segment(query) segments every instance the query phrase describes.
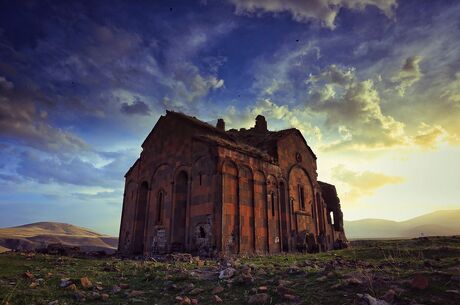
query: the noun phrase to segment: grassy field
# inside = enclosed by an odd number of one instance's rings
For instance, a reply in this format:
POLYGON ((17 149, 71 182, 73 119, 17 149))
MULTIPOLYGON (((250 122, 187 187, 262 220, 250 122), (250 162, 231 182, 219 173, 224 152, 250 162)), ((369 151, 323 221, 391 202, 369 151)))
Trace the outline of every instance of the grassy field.
POLYGON ((30 255, 15 253, 0 253, 0 300, 1 304, 110 304, 215 304, 220 302, 227 304, 367 304, 375 305, 396 304, 460 304, 460 237, 433 237, 421 239, 385 241, 356 241, 350 249, 318 254, 296 254, 202 261, 196 259, 189 262, 170 261, 164 262, 105 259, 83 259, 45 255, 30 255), (224 278, 218 279, 221 270, 224 278))

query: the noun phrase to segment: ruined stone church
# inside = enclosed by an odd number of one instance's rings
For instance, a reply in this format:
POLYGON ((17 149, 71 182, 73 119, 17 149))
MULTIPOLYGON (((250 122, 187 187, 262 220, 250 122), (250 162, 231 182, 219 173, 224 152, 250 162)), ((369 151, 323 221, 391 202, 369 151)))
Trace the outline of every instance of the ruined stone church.
POLYGON ((264 116, 257 116, 254 128, 226 130, 224 121, 220 118, 215 126, 178 112, 168 111, 158 121, 143 143, 140 156, 125 175, 125 187, 118 250, 121 255, 151 255, 175 252, 187 252, 198 255, 213 256, 220 254, 260 254, 299 251, 324 251, 345 245, 346 239, 343 227, 343 216, 335 186, 317 180, 316 157, 299 130, 294 128, 277 131, 269 131, 264 116))

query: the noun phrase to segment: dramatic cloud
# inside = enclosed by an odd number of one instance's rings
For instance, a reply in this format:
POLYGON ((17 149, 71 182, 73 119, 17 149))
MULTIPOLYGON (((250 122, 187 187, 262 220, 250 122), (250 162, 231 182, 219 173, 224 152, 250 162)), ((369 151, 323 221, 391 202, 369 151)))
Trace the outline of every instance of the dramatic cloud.
POLYGON ((399 176, 393 176, 371 171, 357 172, 348 169, 343 165, 338 165, 332 169, 332 177, 338 181, 346 185, 349 189, 345 196, 344 202, 354 203, 359 199, 366 196, 372 196, 375 192, 377 190, 387 185, 404 183, 405 179, 399 176))
POLYGON ((396 5, 396 0, 302 0, 230 0, 236 7, 236 14, 248 14, 271 13, 276 14, 288 12, 296 22, 307 22, 313 20, 319 20, 322 25, 331 29, 335 29, 335 20, 341 8, 345 8, 359 10, 363 10, 367 6, 374 6, 384 12, 387 16, 391 16, 396 5))
POLYGON ((396 89, 401 96, 404 96, 407 88, 411 87, 414 83, 418 81, 422 75, 419 65, 423 57, 417 56, 412 56, 407 58, 402 68, 397 75, 392 78, 392 81, 397 83, 396 89))
POLYGON ((311 114, 303 109, 292 109, 287 105, 279 105, 269 99, 264 99, 258 101, 255 105, 239 110, 231 106, 227 108, 223 117, 226 123, 227 128, 250 128, 254 126, 256 115, 264 115, 269 124, 268 128, 272 130, 277 130, 289 128, 298 128, 308 139, 308 141, 313 140, 313 141, 321 139, 321 132, 319 128, 314 126, 310 123, 311 119, 311 114))
POLYGON ((306 43, 298 43, 295 48, 289 47, 283 47, 274 54, 270 54, 270 56, 258 58, 251 72, 254 74, 255 81, 252 85, 254 91, 260 92, 260 97, 263 98, 278 96, 283 98, 284 102, 288 100, 296 100, 299 92, 299 84, 302 85, 305 75, 305 71, 309 70, 311 62, 316 62, 320 57, 320 48, 310 41, 306 43))
POLYGON ((414 143, 425 148, 429 148, 432 149, 436 148, 437 142, 439 138, 447 136, 447 132, 441 126, 437 125, 432 126, 422 122, 419 127, 418 133, 414 137, 414 143))
MULTIPOLYGON (((223 117, 228 128, 252 127, 258 113, 266 116, 269 128, 275 130, 297 127, 318 155, 318 173, 320 177, 337 184, 340 198, 349 188, 351 197, 368 196, 366 208, 345 211, 345 217, 365 217, 387 211, 389 219, 398 202, 417 202, 417 205, 405 205, 407 217, 428 211, 439 198, 459 198, 455 168, 460 140, 460 47, 459 25, 460 4, 455 1, 430 1, 421 6, 418 0, 399 1, 395 0, 223 0, 207 1, 206 5, 190 4, 173 6, 163 1, 111 1, 84 2, 52 1, 42 5, 21 1, 12 1, 1 9, 0 30, 0 205, 11 203, 0 215, 4 221, 35 221, 38 208, 45 218, 66 205, 72 206, 72 216, 65 210, 61 215, 71 223, 83 219, 90 224, 105 216, 119 220, 123 186, 123 175, 139 155, 141 143, 165 108, 181 111, 207 121, 223 117), (347 183, 368 178, 372 181, 386 181, 384 193, 378 188, 347 183), (95 203, 92 208, 75 217, 76 206, 83 206, 83 202, 95 203), (389 168, 382 179, 371 179, 377 168, 389 168), (404 187, 390 185, 398 176, 408 177, 404 187), (334 179, 331 170, 338 164, 347 164, 352 171, 338 168, 334 179), (20 207, 20 202, 30 202, 28 217, 20 207), (433 177, 440 177, 439 187, 431 188, 433 177), (392 207, 377 209, 383 203, 392 207)), ((112 224, 116 235, 117 220, 112 224)))
POLYGON ((0 89, 9 90, 13 89, 14 88, 14 84, 10 81, 8 81, 5 77, 1 76, 0 77, 0 89))
POLYGON ((75 152, 89 149, 89 145, 82 139, 70 132, 53 126, 47 121, 47 112, 43 111, 39 111, 31 100, 29 96, 19 93, 17 94, 0 96, 0 135, 24 145, 45 151, 58 152, 75 152))
POLYGON ((379 149, 404 144, 408 141, 404 132, 404 123, 397 121, 392 116, 383 114, 381 107, 381 100, 372 80, 358 80, 353 69, 339 69, 336 65, 331 65, 316 76, 311 76, 307 82, 311 84, 310 95, 311 103, 307 105, 311 110, 326 115, 325 126, 330 129, 336 129, 340 135, 340 139, 326 145, 326 149, 332 150, 343 149, 379 149))
POLYGON ((460 72, 456 72, 454 78, 454 79, 442 88, 437 105, 440 107, 439 121, 444 127, 448 133, 446 137, 450 144, 459 145, 460 143, 460 122, 458 118, 460 117, 460 72))
POLYGON ((57 155, 43 155, 35 153, 31 151, 26 151, 21 153, 16 171, 21 176, 33 181, 44 184, 54 184, 63 185, 68 184, 80 186, 86 186, 108 188, 121 185, 123 180, 119 177, 123 177, 125 172, 131 166, 135 159, 132 151, 123 151, 107 154, 112 157, 110 162, 103 166, 96 166, 92 163, 79 157, 63 158, 57 155))
POLYGON ((125 114, 130 115, 150 115, 151 111, 149 105, 144 102, 138 99, 133 102, 133 103, 129 104, 125 102, 121 104, 121 106, 120 111, 125 114))

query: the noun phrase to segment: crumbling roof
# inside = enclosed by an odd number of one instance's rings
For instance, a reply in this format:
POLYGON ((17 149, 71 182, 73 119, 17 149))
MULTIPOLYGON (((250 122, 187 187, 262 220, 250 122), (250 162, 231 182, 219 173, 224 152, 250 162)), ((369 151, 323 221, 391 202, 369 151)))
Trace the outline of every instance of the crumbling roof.
POLYGON ((316 159, 316 156, 307 143, 299 130, 295 128, 291 128, 278 131, 257 132, 252 128, 250 129, 241 129, 239 130, 233 129, 226 132, 230 134, 238 140, 250 145, 254 146, 258 148, 267 152, 277 160, 277 145, 279 140, 291 134, 298 134, 314 158, 316 159))
MULTIPOLYGON (((316 160, 316 156, 308 145, 298 129, 293 128, 277 131, 271 131, 267 130, 262 132, 254 130, 256 128, 245 129, 243 128, 239 130, 233 129, 226 131, 220 129, 208 123, 201 121, 195 117, 189 116, 180 112, 166 110, 166 117, 169 116, 183 120, 206 131, 201 135, 196 136, 196 138, 205 141, 214 143, 221 146, 241 151, 264 159, 272 162, 278 158, 277 153, 277 146, 278 140, 290 134, 298 133, 313 156, 316 160)), ((163 115, 160 120, 165 117, 163 115)))
POLYGON ((259 157, 269 162, 273 162, 273 157, 266 152, 253 146, 243 143, 239 141, 235 141, 234 139, 226 139, 226 138, 213 135, 200 135, 195 137, 198 139, 216 144, 220 146, 229 148, 234 150, 243 152, 249 155, 259 157))

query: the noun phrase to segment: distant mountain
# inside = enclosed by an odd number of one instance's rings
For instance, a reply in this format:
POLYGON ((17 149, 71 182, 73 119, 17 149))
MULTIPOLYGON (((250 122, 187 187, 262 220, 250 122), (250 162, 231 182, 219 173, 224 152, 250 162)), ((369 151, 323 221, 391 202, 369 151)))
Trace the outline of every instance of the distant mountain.
POLYGON ((118 238, 97 233, 88 229, 69 224, 52 222, 38 222, 21 226, 6 228, 0 228, 0 252, 10 249, 27 250, 31 250, 47 246, 48 244, 57 243, 70 246, 78 246, 83 251, 96 251, 103 250, 109 253, 115 252, 117 246, 118 238))
POLYGON ((366 238, 410 238, 424 236, 437 236, 460 235, 460 209, 456 210, 442 210, 427 214, 404 221, 400 222, 380 219, 365 219, 353 221, 345 221, 344 224, 346 234, 349 239, 366 238))

